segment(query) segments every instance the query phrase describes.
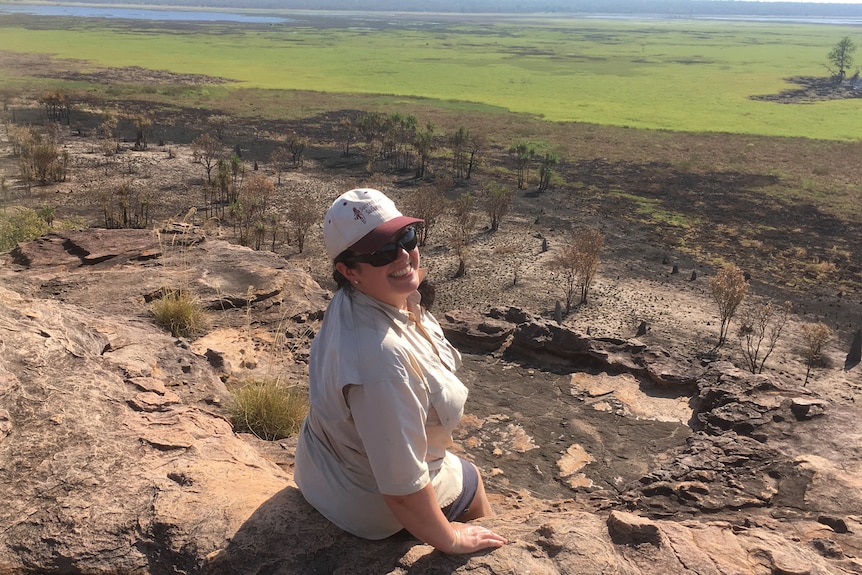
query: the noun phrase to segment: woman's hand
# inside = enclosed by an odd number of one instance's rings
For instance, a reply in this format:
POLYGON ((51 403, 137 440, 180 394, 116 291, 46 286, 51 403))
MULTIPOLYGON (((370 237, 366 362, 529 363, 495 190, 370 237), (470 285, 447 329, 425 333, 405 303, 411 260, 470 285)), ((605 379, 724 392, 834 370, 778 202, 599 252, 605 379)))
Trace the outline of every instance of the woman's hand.
POLYGON ((421 489, 409 495, 399 496, 383 495, 384 500, 400 523, 415 537, 445 553, 452 554, 463 554, 470 553, 483 549, 503 546, 507 541, 503 537, 483 527, 468 523, 450 522, 446 519, 437 503, 433 488, 430 482, 421 489))
POLYGON ((505 538, 484 527, 476 525, 453 522, 451 525, 455 533, 455 537, 451 549, 442 549, 440 550, 450 554, 465 554, 475 552, 483 549, 500 547, 508 542, 505 538))

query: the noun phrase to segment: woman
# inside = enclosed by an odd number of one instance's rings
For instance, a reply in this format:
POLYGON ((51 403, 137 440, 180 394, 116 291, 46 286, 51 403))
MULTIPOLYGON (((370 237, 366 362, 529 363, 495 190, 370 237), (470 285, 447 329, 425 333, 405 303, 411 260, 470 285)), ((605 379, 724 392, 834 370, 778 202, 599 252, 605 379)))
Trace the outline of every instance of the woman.
POLYGON ((477 467, 445 450, 452 444, 452 433, 461 416, 468 391, 453 373, 460 365, 460 353, 446 340, 438 323, 420 304, 418 288, 425 275, 420 268, 415 225, 423 221, 402 215, 388 197, 374 189, 355 189, 340 196, 328 210, 323 223, 324 243, 334 266, 333 276, 339 286, 328 307, 320 330, 312 342, 310 362, 310 409, 301 429, 296 453, 295 480, 308 502, 340 528, 366 539, 383 539, 405 528, 417 538, 446 553, 468 553, 505 544, 506 539, 484 527, 463 523, 492 513, 477 467))

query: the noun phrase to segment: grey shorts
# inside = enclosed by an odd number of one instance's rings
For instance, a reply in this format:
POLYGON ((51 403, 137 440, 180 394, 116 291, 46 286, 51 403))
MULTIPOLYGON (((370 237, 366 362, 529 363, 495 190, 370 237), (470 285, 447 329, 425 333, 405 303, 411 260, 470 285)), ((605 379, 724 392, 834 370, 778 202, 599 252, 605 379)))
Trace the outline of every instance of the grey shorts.
POLYGON ((442 511, 448 521, 452 521, 456 520, 468 510, 477 492, 479 478, 477 469, 473 464, 466 460, 459 457, 462 468, 463 484, 461 493, 453 502, 443 508, 442 511))

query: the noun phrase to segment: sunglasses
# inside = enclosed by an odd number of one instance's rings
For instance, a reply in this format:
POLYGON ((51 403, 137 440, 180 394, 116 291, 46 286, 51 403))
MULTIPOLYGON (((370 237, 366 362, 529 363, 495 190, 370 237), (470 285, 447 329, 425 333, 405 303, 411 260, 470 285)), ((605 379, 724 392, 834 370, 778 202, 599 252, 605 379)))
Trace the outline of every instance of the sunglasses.
POLYGON ((401 233, 395 241, 386 244, 374 252, 369 254, 353 255, 349 259, 354 262, 367 263, 374 267, 381 267, 390 264, 398 258, 401 248, 408 252, 416 248, 418 239, 414 226, 407 226, 401 233))

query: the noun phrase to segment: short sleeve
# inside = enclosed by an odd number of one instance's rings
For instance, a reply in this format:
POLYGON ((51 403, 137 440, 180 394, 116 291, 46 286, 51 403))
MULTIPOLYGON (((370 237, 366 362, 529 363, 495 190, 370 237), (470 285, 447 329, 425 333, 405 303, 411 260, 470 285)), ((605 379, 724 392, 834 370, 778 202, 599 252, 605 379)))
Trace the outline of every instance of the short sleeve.
POLYGON ((426 457, 428 447, 425 426, 428 415, 429 401, 427 390, 415 376, 411 378, 407 369, 402 366, 394 366, 385 370, 377 381, 348 386, 346 396, 356 428, 364 447, 380 492, 389 495, 406 495, 421 490, 430 480, 426 457))

